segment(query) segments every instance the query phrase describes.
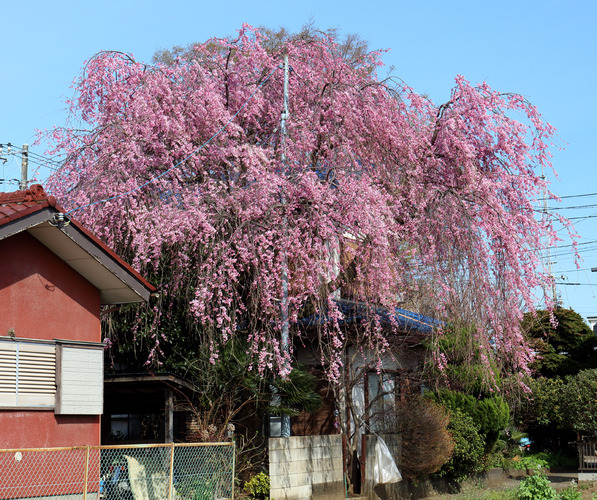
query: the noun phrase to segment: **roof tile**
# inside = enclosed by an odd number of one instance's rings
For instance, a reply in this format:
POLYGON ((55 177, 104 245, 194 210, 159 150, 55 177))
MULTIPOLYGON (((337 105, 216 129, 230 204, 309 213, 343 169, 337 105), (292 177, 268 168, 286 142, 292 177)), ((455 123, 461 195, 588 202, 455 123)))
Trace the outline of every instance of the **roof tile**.
POLYGON ((0 192, 0 225, 2 225, 48 206, 54 207, 56 203, 55 197, 47 195, 42 186, 38 184, 34 184, 29 189, 12 192, 0 192))

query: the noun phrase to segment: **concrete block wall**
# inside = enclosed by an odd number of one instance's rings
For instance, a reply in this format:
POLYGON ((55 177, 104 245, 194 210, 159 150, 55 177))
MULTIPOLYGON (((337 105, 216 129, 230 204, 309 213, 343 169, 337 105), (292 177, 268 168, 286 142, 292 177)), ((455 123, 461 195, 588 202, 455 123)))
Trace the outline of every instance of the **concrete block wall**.
POLYGON ((345 498, 343 470, 342 435, 329 435, 327 436, 298 436, 286 438, 269 438, 269 447, 270 498, 277 500, 341 500, 345 498))

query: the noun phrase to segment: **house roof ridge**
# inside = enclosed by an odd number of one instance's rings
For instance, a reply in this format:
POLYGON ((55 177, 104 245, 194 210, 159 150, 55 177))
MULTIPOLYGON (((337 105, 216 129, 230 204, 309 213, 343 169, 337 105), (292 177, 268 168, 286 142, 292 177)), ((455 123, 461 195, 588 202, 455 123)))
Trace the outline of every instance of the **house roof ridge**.
POLYGON ((19 190, 12 192, 0 192, 0 204, 48 201, 49 206, 56 207, 56 200, 54 196, 47 194, 41 184, 34 184, 25 190, 19 190))

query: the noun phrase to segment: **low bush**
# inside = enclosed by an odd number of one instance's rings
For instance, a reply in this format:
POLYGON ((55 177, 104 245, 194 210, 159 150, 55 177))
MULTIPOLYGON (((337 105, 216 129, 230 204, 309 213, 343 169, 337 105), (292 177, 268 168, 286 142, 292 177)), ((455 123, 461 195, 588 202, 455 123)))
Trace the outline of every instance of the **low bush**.
POLYGON ((418 479, 437 472, 443 464, 450 459, 454 447, 454 443, 451 434, 447 428, 449 420, 447 413, 440 405, 420 396, 416 396, 408 399, 400 404, 397 413, 397 419, 402 436, 401 473, 405 479, 418 479))
POLYGON ((573 480, 571 485, 559 492, 559 500, 582 500, 582 493, 578 490, 576 482, 573 480))
POLYGON ((260 500, 264 500, 269 498, 270 488, 270 480, 269 476, 262 472, 252 477, 252 478, 244 484, 244 489, 249 495, 253 499, 260 500))
POLYGON ((519 484, 516 495, 516 498, 520 500, 557 500, 558 496, 556 490, 551 485, 546 475, 542 473, 538 473, 525 479, 519 484))
POLYGON ((510 462, 511 468, 515 470, 538 469, 546 469, 549 465, 546 459, 541 458, 537 455, 526 455, 521 457, 519 456, 513 458, 510 462))
POLYGON ((576 457, 571 457, 565 454, 561 449, 557 453, 545 451, 531 455, 547 462, 547 467, 575 467, 578 461, 576 457))

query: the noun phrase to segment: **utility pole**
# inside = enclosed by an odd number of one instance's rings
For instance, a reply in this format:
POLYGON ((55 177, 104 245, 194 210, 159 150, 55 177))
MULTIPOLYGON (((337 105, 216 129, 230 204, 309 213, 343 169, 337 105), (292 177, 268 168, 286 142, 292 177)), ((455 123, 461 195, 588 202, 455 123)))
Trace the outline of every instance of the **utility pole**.
POLYGON ((19 186, 19 190, 26 190, 28 181, 28 145, 24 143, 22 150, 21 178, 19 186))
MULTIPOLYGON (((284 357, 290 352, 289 330, 288 291, 288 265, 286 252, 283 249, 282 272, 281 280, 282 284, 281 321, 281 342, 284 357)), ((286 171, 286 153, 285 149, 286 145, 287 131, 286 122, 288 115, 288 89, 289 73, 288 54, 284 55, 284 76, 283 99, 283 109, 281 117, 281 158, 284 171, 286 171)), ((281 437, 290 437, 291 428, 289 415, 281 415, 281 437)), ((284 237, 287 233, 287 217, 284 211, 283 221, 284 237)), ((285 211, 286 202, 286 198, 284 192, 282 192, 282 203, 285 211)))

